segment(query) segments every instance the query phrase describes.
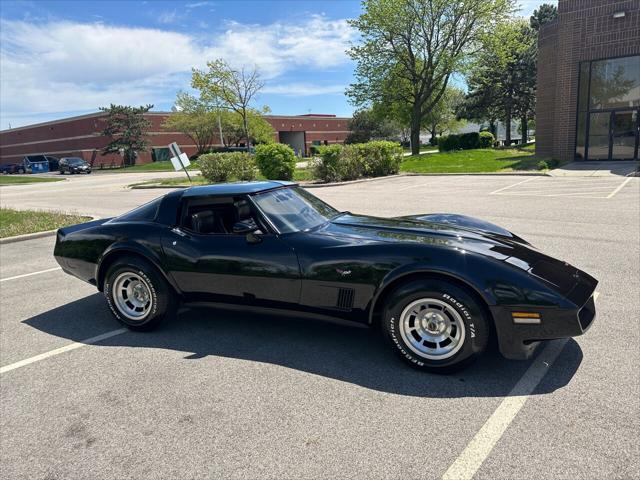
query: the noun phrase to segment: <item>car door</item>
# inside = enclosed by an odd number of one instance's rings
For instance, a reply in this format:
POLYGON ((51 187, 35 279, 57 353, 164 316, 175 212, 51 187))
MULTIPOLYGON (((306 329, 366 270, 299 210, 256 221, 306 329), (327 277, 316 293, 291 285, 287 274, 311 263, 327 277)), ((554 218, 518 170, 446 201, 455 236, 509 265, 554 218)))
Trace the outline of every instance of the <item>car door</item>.
POLYGON ((162 242, 168 271, 188 301, 198 301, 282 308, 292 307, 298 304, 300 293, 300 271, 297 255, 277 234, 270 232, 249 235, 228 233, 220 234, 205 234, 194 232, 182 227, 175 227, 167 230, 162 242))

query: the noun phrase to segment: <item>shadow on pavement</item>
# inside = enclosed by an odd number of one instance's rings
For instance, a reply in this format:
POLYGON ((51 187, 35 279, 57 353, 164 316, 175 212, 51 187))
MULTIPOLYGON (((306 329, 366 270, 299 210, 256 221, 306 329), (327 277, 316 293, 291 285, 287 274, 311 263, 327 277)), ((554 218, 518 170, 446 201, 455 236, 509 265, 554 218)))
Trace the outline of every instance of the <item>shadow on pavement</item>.
MULTIPOLYGON (((401 395, 437 398, 480 397, 495 397, 506 396, 532 362, 507 361, 497 351, 490 351, 468 369, 453 375, 435 375, 417 371, 404 364, 380 338, 379 334, 373 330, 339 325, 323 322, 265 315, 256 315, 203 308, 183 309, 176 320, 163 324, 158 330, 146 333, 130 332, 101 341, 99 345, 125 347, 140 347, 166 349, 184 352, 187 360, 196 361, 208 356, 226 357, 273 364, 362 386, 369 389, 401 395)), ((95 294, 27 319, 23 322, 45 333, 78 342, 120 327, 109 311, 102 294, 95 294)), ((582 352, 575 340, 569 340, 542 384, 534 394, 545 394, 566 386, 577 370, 582 360, 582 352)))

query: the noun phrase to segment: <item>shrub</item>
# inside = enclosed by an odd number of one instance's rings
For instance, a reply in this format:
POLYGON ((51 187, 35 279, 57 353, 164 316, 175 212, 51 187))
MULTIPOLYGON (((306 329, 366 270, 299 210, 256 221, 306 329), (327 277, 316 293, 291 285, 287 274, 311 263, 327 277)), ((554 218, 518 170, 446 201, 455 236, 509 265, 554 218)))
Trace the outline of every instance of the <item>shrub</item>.
POLYGON ((255 161, 262 174, 268 179, 279 180, 288 180, 292 179, 296 164, 296 159, 294 151, 287 145, 279 143, 265 144, 256 146, 255 161))
POLYGON ((210 153, 201 155, 197 160, 198 168, 201 170, 202 176, 212 183, 226 182, 232 177, 240 180, 247 181, 254 180, 256 176, 256 168, 253 156, 245 152, 228 152, 226 153, 210 153))
POLYGON ((363 175, 375 177, 385 176, 399 172, 401 162, 403 158, 402 149, 397 143, 388 141, 372 141, 366 143, 357 145, 364 167, 363 175))
POLYGON ((493 145, 495 141, 494 135, 490 132, 486 131, 483 131, 479 133, 479 138, 480 148, 491 148, 493 145))
POLYGON ((543 170, 552 169, 557 167, 559 163, 557 160, 553 159, 549 159, 547 160, 540 160, 537 164, 538 171, 539 170, 543 170))
POLYGON ((313 155, 319 155, 322 147, 321 145, 311 145, 310 148, 310 154, 313 155))
POLYGON ((471 132, 457 135, 449 135, 445 137, 441 137, 438 143, 439 149, 441 151, 464 150, 481 148, 480 134, 477 132, 471 132))
POLYGON ((344 147, 337 144, 327 146, 322 146, 318 148, 318 153, 319 157, 312 166, 314 177, 322 180, 326 182, 333 182, 341 180, 340 163, 340 158, 344 147))
POLYGON ((327 182, 352 180, 366 176, 376 177, 398 173, 402 159, 402 147, 395 142, 383 141, 373 141, 365 143, 342 146, 338 145, 325 146, 320 149, 320 157, 313 166, 314 177, 327 182))
POLYGON ((460 146, 459 137, 456 135, 449 135, 447 136, 440 137, 438 141, 438 145, 439 151, 443 152, 450 151, 459 150, 460 146))
POLYGON ((247 152, 229 152, 231 153, 222 154, 229 158, 232 163, 232 170, 234 175, 238 180, 247 181, 255 180, 256 176, 256 163, 253 155, 252 155, 247 152))
POLYGON ((233 165, 228 155, 221 153, 210 153, 201 155, 197 160, 202 176, 212 183, 226 182, 233 173, 233 165))
POLYGON ((434 136, 432 136, 429 140, 429 145, 432 146, 437 146, 438 144, 438 137, 434 136))

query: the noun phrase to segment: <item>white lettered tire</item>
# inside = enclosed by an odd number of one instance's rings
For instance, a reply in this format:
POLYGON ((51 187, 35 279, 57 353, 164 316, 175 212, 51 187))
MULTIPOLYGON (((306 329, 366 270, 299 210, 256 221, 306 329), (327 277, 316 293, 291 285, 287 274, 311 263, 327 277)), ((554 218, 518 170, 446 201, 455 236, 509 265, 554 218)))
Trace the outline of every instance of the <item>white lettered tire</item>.
POLYGON ((465 367, 475 360, 486 348, 489 336, 489 326, 487 316, 479 300, 473 293, 455 283, 439 279, 425 279, 402 284, 387 296, 382 321, 382 332, 395 351, 405 362, 418 369, 439 373, 449 373, 465 367))
POLYGON ((124 257, 115 261, 108 269, 103 291, 110 309, 117 320, 132 330, 145 331, 154 329, 164 320, 174 314, 176 302, 174 293, 166 281, 157 271, 154 266, 142 258, 134 257, 124 257))

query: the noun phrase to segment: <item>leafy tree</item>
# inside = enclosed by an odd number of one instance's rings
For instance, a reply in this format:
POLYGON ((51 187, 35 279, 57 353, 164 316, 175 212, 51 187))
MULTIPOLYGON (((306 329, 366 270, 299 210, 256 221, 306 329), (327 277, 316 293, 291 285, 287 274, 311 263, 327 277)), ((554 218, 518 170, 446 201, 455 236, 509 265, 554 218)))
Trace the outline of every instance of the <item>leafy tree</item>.
POLYGON ((207 151, 215 142, 218 131, 218 127, 219 113, 211 108, 208 103, 185 92, 178 92, 175 104, 175 112, 170 115, 163 124, 163 128, 168 131, 178 131, 186 135, 193 141, 196 146, 198 155, 207 151))
POLYGON ((541 26, 557 18, 558 14, 557 6, 550 4, 543 4, 536 8, 530 18, 529 22, 531 28, 537 32, 541 26))
POLYGON ((512 0, 363 0, 363 14, 349 23, 359 30, 362 40, 360 44, 351 48, 349 54, 357 63, 355 74, 356 82, 349 87, 347 93, 355 105, 363 106, 378 102, 399 102, 407 107, 410 118, 412 153, 417 154, 419 150, 419 136, 424 117, 439 102, 445 91, 452 73, 463 68, 469 54, 476 50, 482 37, 510 12, 513 6, 512 0))
POLYGON ((151 126, 151 122, 144 117, 144 114, 148 112, 154 105, 149 105, 137 107, 111 104, 109 107, 101 107, 100 110, 106 113, 108 118, 104 119, 105 125, 102 135, 109 137, 110 141, 102 150, 102 154, 117 153, 123 152, 123 158, 124 164, 128 166, 135 164, 136 152, 141 151, 146 151, 149 145, 146 133, 151 126))
POLYGON ((491 35, 485 37, 482 50, 477 56, 468 78, 469 92, 460 113, 471 114, 473 118, 483 117, 492 124, 496 118, 503 120, 506 128, 505 140, 507 144, 511 144, 511 122, 514 117, 520 116, 526 137, 527 119, 533 114, 535 99, 536 34, 524 20, 511 20, 497 26, 491 35))
MULTIPOLYGON (((271 125, 264 118, 261 112, 250 108, 247 112, 247 127, 251 144, 256 144, 273 143, 275 131, 271 125)), ((239 146, 246 138, 242 116, 234 111, 223 111, 220 115, 225 146, 239 146)))
POLYGON ((264 85, 256 68, 249 70, 243 68, 235 69, 222 59, 207 62, 208 71, 193 69, 192 86, 200 91, 202 97, 212 99, 220 99, 223 105, 241 116, 244 136, 249 147, 251 143, 249 132, 249 125, 250 105, 252 101, 264 85))
POLYGON ((377 140, 386 139, 393 139, 398 137, 398 125, 373 109, 362 109, 355 112, 352 117, 348 126, 350 133, 345 140, 345 144, 364 143, 373 139, 377 140))
POLYGON ((457 106, 463 102, 464 98, 464 92, 458 88, 452 87, 447 87, 444 94, 439 101, 430 111, 425 114, 423 121, 423 126, 431 135, 431 143, 435 145, 437 136, 448 132, 453 133, 462 126, 463 122, 456 117, 457 106))

